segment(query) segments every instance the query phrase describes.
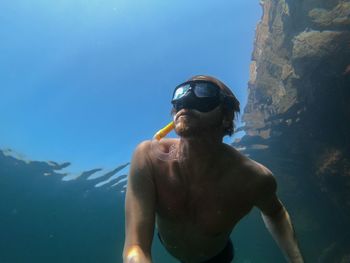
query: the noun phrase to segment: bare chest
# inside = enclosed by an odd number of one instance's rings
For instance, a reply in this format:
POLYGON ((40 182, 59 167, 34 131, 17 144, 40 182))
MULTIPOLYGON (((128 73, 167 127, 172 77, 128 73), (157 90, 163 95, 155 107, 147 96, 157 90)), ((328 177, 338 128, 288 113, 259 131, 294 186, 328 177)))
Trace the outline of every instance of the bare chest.
POLYGON ((219 181, 211 181, 194 184, 185 180, 178 174, 176 170, 170 170, 159 175, 156 180, 157 194, 157 214, 162 220, 177 224, 197 226, 199 232, 209 235, 218 235, 224 232, 230 231, 239 220, 252 209, 251 198, 245 188, 245 183, 238 180, 236 181, 229 177, 226 180, 226 175, 221 174, 217 176, 221 178, 219 181))

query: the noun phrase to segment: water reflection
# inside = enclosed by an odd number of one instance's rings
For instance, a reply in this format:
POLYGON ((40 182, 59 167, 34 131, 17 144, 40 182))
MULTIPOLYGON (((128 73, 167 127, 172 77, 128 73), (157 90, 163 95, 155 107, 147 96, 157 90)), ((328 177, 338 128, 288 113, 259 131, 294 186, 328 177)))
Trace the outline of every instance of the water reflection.
POLYGON ((69 167, 70 169, 71 164, 70 162, 58 163, 54 161, 36 161, 28 160, 25 156, 10 149, 6 149, 2 150, 0 148, 0 153, 3 158, 3 163, 10 165, 18 166, 20 164, 28 166, 28 169, 34 168, 35 170, 38 167, 43 168, 37 173, 46 176, 61 176, 61 180, 67 182, 79 179, 80 180, 88 180, 94 182, 94 187, 98 188, 103 187, 114 187, 118 185, 121 187, 121 192, 123 192, 126 186, 127 178, 127 174, 117 174, 121 171, 129 166, 129 162, 119 165, 111 170, 107 170, 102 168, 96 168, 85 171, 79 172, 70 172, 69 167), (111 183, 117 180, 119 182, 113 184, 111 183))

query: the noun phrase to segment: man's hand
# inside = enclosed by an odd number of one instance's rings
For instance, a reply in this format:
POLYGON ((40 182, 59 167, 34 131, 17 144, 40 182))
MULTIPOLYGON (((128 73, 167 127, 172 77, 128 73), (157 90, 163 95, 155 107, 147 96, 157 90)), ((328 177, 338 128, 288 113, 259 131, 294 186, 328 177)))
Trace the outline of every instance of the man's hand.
POLYGON ((135 245, 128 248, 125 253, 124 256, 123 262, 126 263, 151 263, 151 260, 145 256, 145 255, 142 250, 139 246, 138 246, 135 245))

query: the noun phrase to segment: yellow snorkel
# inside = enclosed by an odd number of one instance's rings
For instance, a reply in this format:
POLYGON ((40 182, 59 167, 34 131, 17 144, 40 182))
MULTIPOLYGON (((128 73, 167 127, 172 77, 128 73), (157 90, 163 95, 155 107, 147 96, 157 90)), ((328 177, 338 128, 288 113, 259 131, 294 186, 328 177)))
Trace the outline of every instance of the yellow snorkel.
POLYGON ((159 141, 167 135, 170 131, 174 129, 174 123, 172 120, 171 122, 157 132, 155 133, 154 138, 158 141, 159 141))
POLYGON ((171 121, 171 122, 157 132, 156 132, 151 141, 151 151, 154 156, 158 159, 164 161, 170 161, 177 160, 178 158, 178 153, 177 148, 174 142, 174 140, 171 140, 170 145, 169 142, 165 142, 161 141, 162 137, 163 139, 167 134, 173 130, 175 125, 173 121, 171 121))

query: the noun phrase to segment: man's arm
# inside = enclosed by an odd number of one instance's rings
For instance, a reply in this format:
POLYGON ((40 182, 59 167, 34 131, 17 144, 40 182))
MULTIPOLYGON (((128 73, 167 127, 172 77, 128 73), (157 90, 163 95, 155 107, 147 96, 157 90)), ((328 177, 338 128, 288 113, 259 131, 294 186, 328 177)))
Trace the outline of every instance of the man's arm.
POLYGON ((276 242, 283 252, 288 262, 295 263, 304 263, 303 258, 300 251, 290 217, 287 211, 276 195, 277 184, 269 169, 268 172, 265 171, 262 176, 259 177, 258 187, 256 201, 256 206, 261 210, 264 223, 276 242))
POLYGON ((126 193, 125 214, 125 232, 126 236, 124 245, 123 258, 124 263, 151 263, 151 248, 153 237, 155 218, 155 187, 152 175, 152 167, 148 155, 150 146, 149 142, 142 142, 136 149, 133 156, 128 180, 128 184, 126 193))

